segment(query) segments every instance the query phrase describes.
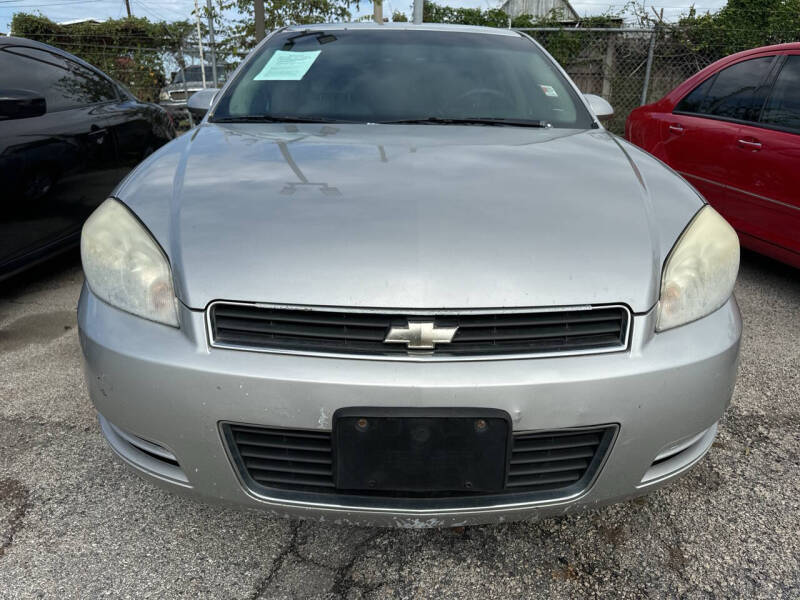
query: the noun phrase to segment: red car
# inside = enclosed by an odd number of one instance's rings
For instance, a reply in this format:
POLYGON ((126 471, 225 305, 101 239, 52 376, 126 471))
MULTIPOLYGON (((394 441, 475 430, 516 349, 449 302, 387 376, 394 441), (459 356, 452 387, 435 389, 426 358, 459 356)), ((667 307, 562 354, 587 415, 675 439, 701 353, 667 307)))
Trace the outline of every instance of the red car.
POLYGON ((800 42, 753 49, 721 59, 693 76, 655 103, 639 107, 631 113, 626 122, 626 138, 661 159, 685 177, 738 231, 743 246, 800 268, 800 42))

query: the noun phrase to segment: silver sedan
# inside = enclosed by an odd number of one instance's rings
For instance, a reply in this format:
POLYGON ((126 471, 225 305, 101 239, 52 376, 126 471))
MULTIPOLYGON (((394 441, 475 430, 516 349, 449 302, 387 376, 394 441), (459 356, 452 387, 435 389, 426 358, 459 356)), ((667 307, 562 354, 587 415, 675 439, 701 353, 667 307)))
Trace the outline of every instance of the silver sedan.
POLYGON ((275 32, 254 50, 214 99, 201 125, 162 148, 138 167, 84 225, 81 250, 86 281, 78 308, 87 383, 104 433, 117 456, 154 482, 205 500, 328 521, 408 527, 452 526, 558 514, 646 493, 687 471, 710 449, 735 383, 742 321, 733 294, 740 252, 735 232, 684 180, 649 155, 606 131, 598 119, 611 111, 601 98, 583 96, 553 59, 531 39, 514 31, 465 27, 360 25, 297 26, 275 32))

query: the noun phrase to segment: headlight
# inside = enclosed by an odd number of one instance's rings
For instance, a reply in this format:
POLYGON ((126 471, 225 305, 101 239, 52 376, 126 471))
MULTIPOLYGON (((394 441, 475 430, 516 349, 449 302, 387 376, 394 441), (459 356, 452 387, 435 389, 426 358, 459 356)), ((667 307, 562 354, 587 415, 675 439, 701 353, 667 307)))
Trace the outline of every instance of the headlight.
POLYGON ((159 95, 160 100, 163 101, 168 101, 170 100, 170 96, 168 92, 164 90, 162 90, 159 95))
POLYGON ((657 330, 663 331, 696 320, 711 313, 722 306, 732 294, 739 266, 739 243, 736 231, 712 208, 706 205, 697 214, 675 244, 666 262, 662 278, 661 293, 658 307, 657 330))
POLYGON ((108 303, 133 314, 168 325, 178 327, 177 308, 170 267, 160 247, 133 214, 117 200, 109 198, 89 217, 83 227, 81 241, 81 255, 85 277, 93 293, 108 303))

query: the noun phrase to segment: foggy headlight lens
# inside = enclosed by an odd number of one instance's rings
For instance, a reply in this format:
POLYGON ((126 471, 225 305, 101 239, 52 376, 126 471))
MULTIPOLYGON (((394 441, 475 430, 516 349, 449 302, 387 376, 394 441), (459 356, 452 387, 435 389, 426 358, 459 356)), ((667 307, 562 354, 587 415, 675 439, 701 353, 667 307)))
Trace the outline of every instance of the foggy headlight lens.
POLYGON ((732 294, 739 266, 739 242, 736 232, 712 207, 706 206, 700 210, 675 244, 665 265, 658 308, 657 331, 663 331, 696 320, 709 314, 721 307, 732 294))
POLYGON ((84 272, 89 286, 95 295, 110 304, 140 317, 177 327, 177 302, 174 291, 170 267, 166 258, 160 247, 132 213, 117 200, 110 198, 103 203, 89 218, 83 226, 81 241, 81 254, 84 272))

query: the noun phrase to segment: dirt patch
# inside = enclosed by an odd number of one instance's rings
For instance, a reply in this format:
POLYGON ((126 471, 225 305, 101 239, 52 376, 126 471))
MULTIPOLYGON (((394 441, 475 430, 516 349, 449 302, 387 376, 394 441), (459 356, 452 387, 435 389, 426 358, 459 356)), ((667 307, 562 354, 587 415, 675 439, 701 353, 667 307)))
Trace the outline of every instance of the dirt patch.
POLYGON ((23 519, 29 507, 29 491, 22 483, 15 479, 1 479, 0 484, 0 522, 4 527, 0 532, 0 557, 2 557, 13 542, 14 537, 21 527, 23 519))
POLYGON ((0 352, 11 352, 30 344, 43 344, 51 341, 63 335, 76 326, 76 315, 74 311, 55 311, 53 312, 32 314, 21 317, 0 328, 0 352))

